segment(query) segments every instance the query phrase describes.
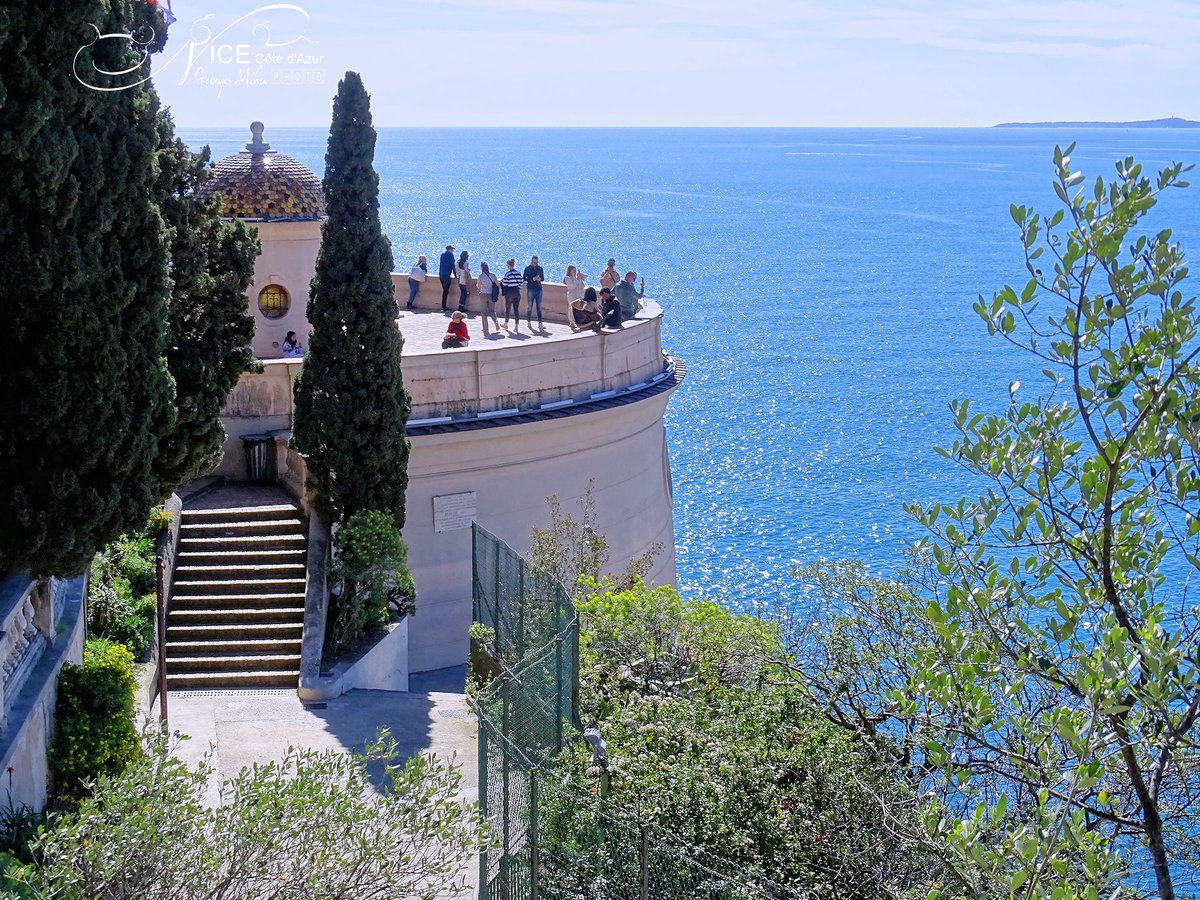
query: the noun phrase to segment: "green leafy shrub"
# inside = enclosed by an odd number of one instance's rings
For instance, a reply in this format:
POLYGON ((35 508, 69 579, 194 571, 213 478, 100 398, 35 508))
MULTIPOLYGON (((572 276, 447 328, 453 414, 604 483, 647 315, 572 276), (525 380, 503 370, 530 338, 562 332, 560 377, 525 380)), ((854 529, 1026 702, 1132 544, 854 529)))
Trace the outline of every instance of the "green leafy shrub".
POLYGON ((49 752, 50 771, 59 798, 69 803, 87 796, 95 779, 102 775, 115 776, 139 756, 139 738, 133 720, 136 682, 133 671, 133 655, 125 646, 102 639, 86 641, 82 665, 64 665, 58 684, 55 737, 49 752))
POLYGON ((152 593, 140 598, 128 613, 114 620, 104 634, 107 639, 127 647, 131 652, 136 660, 142 661, 147 658, 154 635, 154 622, 157 609, 156 596, 152 593))
POLYGON ((52 895, 34 866, 4 851, 0 851, 0 896, 8 900, 40 900, 52 895))
POLYGON ((142 531, 135 535, 124 535, 104 548, 92 562, 87 610, 88 632, 92 635, 126 645, 138 660, 146 659, 153 638, 156 609, 156 573, 155 544, 158 535, 172 517, 160 507, 156 507, 150 514, 142 531))
POLYGON ((809 896, 858 898, 893 896, 915 890, 922 898, 940 874, 934 861, 896 834, 896 822, 913 818, 916 803, 884 742, 863 740, 830 722, 790 672, 778 627, 711 602, 683 600, 672 587, 650 588, 638 583, 622 591, 603 585, 580 601, 580 711, 585 724, 599 726, 609 751, 605 774, 583 743, 566 748, 557 765, 569 790, 547 790, 541 812, 553 882, 568 895, 585 892, 623 842, 613 839, 615 815, 628 824, 616 830, 635 841, 639 824, 656 829, 656 866, 672 867, 672 847, 679 844, 725 858, 750 880, 767 879, 809 896))
MULTIPOLYGON (((6 857, 24 863, 35 862, 30 844, 42 829, 53 825, 57 818, 57 813, 49 810, 40 811, 25 805, 12 805, 10 800, 10 805, 5 808, 0 808, 0 876, 5 872, 3 862, 6 857)), ((0 877, 0 888, 4 880, 0 877)), ((6 896, 0 893, 0 897, 6 896)))
POLYGON ((35 895, 46 898, 216 900, 235 898, 419 898, 461 896, 470 858, 486 843, 487 834, 474 802, 462 797, 460 772, 452 762, 421 753, 405 761, 396 743, 384 733, 358 754, 290 748, 282 759, 248 767, 213 787, 213 771, 207 760, 193 769, 171 753, 167 741, 151 727, 143 735, 145 753, 119 776, 100 778, 92 794, 37 842, 42 877, 54 890, 35 895))
POLYGON ((330 574, 332 593, 326 635, 326 652, 332 655, 354 651, 369 637, 384 630, 390 620, 411 614, 415 609, 416 590, 407 563, 407 549, 391 515, 378 510, 370 510, 353 515, 339 530, 334 541, 335 561, 330 574))

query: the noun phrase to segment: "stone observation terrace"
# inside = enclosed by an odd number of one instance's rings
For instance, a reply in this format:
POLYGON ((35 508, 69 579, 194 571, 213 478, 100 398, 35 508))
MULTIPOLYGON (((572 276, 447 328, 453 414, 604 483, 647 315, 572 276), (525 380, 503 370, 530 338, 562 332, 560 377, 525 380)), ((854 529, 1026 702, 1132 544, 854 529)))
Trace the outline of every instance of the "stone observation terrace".
MULTIPOLYGON (((544 329, 539 331, 535 317, 532 332, 525 323, 526 301, 522 297, 520 330, 503 328, 503 299, 496 305, 502 328, 484 330, 478 294, 468 296, 470 346, 444 350, 440 348, 450 317, 440 309, 441 284, 432 276, 423 283, 413 310, 404 309, 408 294, 407 275, 392 275, 400 314, 396 322, 404 337, 404 379, 413 401, 408 425, 410 433, 433 433, 465 427, 488 427, 535 415, 568 414, 599 403, 626 402, 674 385, 684 374, 683 365, 663 355, 661 343, 662 308, 648 298, 639 313, 620 327, 575 332, 566 324, 567 306, 564 285, 549 283, 544 286, 543 311, 544 329)), ((299 358, 271 358, 264 353, 262 374, 246 374, 228 399, 223 414, 226 418, 256 418, 256 430, 287 429, 292 408, 291 384, 303 360, 299 358), (277 423, 261 420, 278 417, 277 423)), ((457 308, 458 284, 451 287, 451 309, 457 308)))

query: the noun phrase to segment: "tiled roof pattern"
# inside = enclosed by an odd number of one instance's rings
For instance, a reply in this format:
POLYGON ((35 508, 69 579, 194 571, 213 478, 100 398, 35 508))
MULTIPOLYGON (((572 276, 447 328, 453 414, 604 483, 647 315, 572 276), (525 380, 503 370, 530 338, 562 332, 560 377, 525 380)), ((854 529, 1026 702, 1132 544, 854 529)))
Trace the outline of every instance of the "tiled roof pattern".
POLYGON ((292 157, 272 151, 261 153, 242 151, 218 161, 204 189, 204 195, 218 197, 222 215, 233 218, 266 221, 312 221, 324 218, 325 212, 321 183, 312 171, 292 157))

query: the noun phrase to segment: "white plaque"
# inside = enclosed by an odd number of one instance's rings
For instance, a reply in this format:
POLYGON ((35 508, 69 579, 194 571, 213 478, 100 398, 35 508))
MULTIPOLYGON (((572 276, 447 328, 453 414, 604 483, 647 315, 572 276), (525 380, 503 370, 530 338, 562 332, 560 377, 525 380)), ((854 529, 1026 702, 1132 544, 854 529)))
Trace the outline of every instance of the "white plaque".
POLYGON ((435 532, 439 533, 470 528, 476 516, 477 510, 476 495, 475 491, 456 494, 433 497, 435 528, 435 532))

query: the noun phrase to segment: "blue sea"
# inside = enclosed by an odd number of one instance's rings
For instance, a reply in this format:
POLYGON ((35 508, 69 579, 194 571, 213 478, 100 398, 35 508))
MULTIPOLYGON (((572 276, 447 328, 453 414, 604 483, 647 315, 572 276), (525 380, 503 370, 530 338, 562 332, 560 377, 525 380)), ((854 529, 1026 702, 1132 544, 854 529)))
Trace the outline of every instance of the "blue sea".
MULTIPOLYGON (((451 244, 490 264, 536 254, 555 280, 574 262, 595 278, 610 255, 645 278, 648 292, 665 307, 665 348, 685 360, 690 374, 670 404, 667 425, 674 480, 676 546, 680 586, 686 596, 704 596, 744 608, 766 609, 796 597, 793 567, 821 559, 857 558, 883 576, 902 564, 904 544, 921 533, 902 509, 903 502, 953 500, 974 488, 935 448, 953 440, 949 402, 971 397, 980 409, 1005 409, 1010 381, 1021 380, 1026 397, 1041 389, 1040 368, 986 332, 971 303, 1027 276, 1010 202, 1053 211, 1053 146, 1079 141, 1073 160, 1088 176, 1113 176, 1115 160, 1133 154, 1150 170, 1175 161, 1200 162, 1200 130, 956 129, 952 130, 689 129, 381 129, 376 153, 383 221, 399 271, 451 244)), ((1200 255, 1199 187, 1168 194, 1151 215, 1151 228, 1171 227, 1185 247, 1200 255)), ((322 173, 326 134, 321 130, 268 128, 264 139, 322 173)), ((208 142, 217 158, 242 148, 249 131, 184 128, 179 134, 194 147, 208 142)))

